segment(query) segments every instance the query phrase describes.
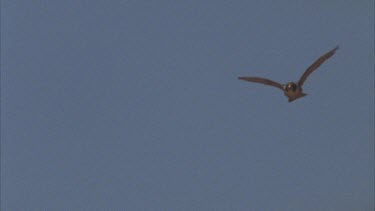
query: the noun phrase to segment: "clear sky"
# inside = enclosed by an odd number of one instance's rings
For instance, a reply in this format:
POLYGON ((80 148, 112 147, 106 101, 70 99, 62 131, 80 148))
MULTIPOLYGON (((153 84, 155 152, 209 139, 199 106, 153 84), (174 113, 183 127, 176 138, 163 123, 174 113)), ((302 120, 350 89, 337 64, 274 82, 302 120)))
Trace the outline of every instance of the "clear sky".
POLYGON ((1 4, 1 210, 269 210, 374 210, 374 0, 342 1, 271 1, 267 0, 245 1, 208 0, 204 1, 142 0, 114 1, 85 0, 37 1, 3 0, 1 4), (289 104, 280 90, 262 85, 238 80, 237 76, 260 76, 281 82, 296 81, 309 65, 338 44, 339 50, 307 79, 303 89, 309 95, 289 104))

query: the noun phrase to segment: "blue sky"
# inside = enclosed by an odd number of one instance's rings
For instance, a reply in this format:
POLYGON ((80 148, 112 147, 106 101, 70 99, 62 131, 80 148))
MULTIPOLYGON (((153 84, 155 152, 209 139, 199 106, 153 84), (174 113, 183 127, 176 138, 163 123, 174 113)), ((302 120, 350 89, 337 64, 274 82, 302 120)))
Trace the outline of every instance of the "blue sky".
POLYGON ((1 1, 1 210, 374 210, 374 2, 369 0, 351 1, 228 1, 219 0, 195 1, 5 1, 1 1), (291 103, 278 89, 237 80, 237 76, 253 76, 266 77, 282 83, 296 81, 309 65, 337 45, 341 46, 338 51, 308 78, 303 88, 308 96, 291 103))

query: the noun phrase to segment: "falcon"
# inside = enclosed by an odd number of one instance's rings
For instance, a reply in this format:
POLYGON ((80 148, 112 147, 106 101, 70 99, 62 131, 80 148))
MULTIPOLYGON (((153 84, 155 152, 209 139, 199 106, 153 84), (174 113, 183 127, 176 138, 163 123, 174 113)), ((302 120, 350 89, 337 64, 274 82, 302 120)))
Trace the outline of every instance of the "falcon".
POLYGON ((285 96, 288 98, 288 102, 291 102, 295 100, 303 97, 307 95, 307 94, 303 92, 302 87, 304 83, 310 74, 315 71, 318 67, 334 54, 335 52, 339 47, 337 45, 335 48, 323 55, 319 58, 311 65, 309 66, 300 78, 298 82, 289 82, 285 84, 281 84, 277 82, 265 78, 255 77, 239 77, 240 80, 244 80, 246 81, 260 83, 266 85, 272 86, 278 88, 283 91, 285 96))

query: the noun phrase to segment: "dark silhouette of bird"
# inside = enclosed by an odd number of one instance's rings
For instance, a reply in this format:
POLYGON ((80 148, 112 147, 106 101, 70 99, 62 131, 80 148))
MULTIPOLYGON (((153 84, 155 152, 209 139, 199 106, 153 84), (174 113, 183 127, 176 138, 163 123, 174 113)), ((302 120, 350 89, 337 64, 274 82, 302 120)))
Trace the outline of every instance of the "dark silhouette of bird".
POLYGON ((297 83, 293 82, 290 82, 285 84, 281 84, 271 80, 265 78, 255 77, 239 77, 240 80, 243 80, 251 82, 261 83, 265 85, 268 85, 273 86, 282 90, 283 91, 285 96, 288 97, 288 102, 291 102, 299 98, 301 98, 307 95, 307 94, 303 92, 302 87, 308 76, 330 57, 332 56, 339 47, 337 45, 336 47, 319 58, 310 66, 307 69, 300 78, 298 82, 297 83))

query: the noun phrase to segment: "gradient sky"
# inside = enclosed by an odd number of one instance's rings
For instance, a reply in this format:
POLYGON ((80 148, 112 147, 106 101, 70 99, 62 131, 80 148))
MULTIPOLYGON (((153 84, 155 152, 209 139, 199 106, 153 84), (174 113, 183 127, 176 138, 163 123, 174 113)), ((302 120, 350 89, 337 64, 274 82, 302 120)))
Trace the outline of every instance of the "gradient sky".
POLYGON ((1 5, 1 210, 341 210, 374 210, 374 0, 345 1, 271 1, 267 0, 247 1, 208 0, 204 1, 141 0, 113 1, 86 0, 44 1, 2 0, 1 5), (339 50, 305 81, 304 91, 309 95, 292 103, 277 89, 238 80, 237 76, 253 76, 266 77, 283 83, 297 80, 309 65, 338 44, 339 50))

